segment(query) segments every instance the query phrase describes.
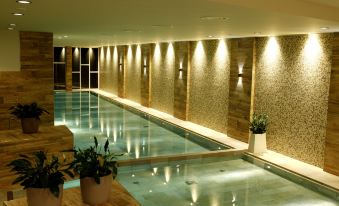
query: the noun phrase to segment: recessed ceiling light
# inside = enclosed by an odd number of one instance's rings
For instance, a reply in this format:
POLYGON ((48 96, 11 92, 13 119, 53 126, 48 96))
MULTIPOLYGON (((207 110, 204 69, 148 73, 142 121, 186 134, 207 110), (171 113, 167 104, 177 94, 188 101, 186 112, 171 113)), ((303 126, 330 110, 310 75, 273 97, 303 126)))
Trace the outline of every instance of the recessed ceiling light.
POLYGON ((15 27, 17 25, 13 23, 12 23, 8 25, 11 27, 15 27))
POLYGON ((227 17, 213 16, 204 16, 200 17, 200 20, 207 21, 217 20, 222 21, 227 21, 230 19, 227 17))
POLYGON ((9 26, 8 30, 14 30, 14 28, 10 27, 9 26))
POLYGON ((210 38, 214 38, 214 36, 213 35, 209 35, 206 37, 210 38))
POLYGON ((322 27, 319 29, 324 30, 328 30, 330 28, 328 27, 322 27))
POLYGON ((263 33, 259 32, 254 32, 255 35, 261 35, 263 33))
POLYGON ((18 0, 15 2, 22 4, 30 4, 33 2, 26 0, 18 0))
POLYGON ((65 38, 68 38, 68 36, 66 35, 62 36, 65 38))
POLYGON ((21 13, 11 13, 15 16, 23 16, 25 14, 21 13))

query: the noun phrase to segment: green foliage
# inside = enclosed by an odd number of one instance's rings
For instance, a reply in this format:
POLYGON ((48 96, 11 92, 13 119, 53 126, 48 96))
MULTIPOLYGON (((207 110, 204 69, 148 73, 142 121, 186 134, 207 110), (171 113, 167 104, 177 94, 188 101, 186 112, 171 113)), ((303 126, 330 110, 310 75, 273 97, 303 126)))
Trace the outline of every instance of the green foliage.
POLYGON ((266 132, 268 124, 268 115, 266 114, 259 114, 254 113, 253 116, 252 122, 250 124, 250 132, 251 130, 253 134, 262 134, 266 132))
POLYGON ((34 118, 39 119, 43 112, 48 114, 50 113, 41 107, 35 102, 34 102, 30 104, 22 104, 18 103, 18 104, 8 109, 12 111, 10 113, 20 119, 25 118, 34 118))
POLYGON ((63 174, 67 174, 73 178, 73 175, 66 166, 63 166, 59 161, 58 157, 54 156, 49 160, 47 158, 47 154, 42 151, 38 151, 40 152, 35 152, 31 158, 26 155, 20 155, 21 158, 15 160, 8 164, 7 166, 11 167, 11 171, 15 171, 15 174, 19 176, 14 180, 13 184, 21 183, 19 184, 25 188, 23 189, 32 188, 49 188, 54 196, 59 197, 59 185, 64 183, 65 179, 63 174))
POLYGON ((106 141, 104 147, 104 152, 100 154, 101 148, 98 144, 97 138, 95 136, 94 139, 95 147, 92 146, 84 150, 79 149, 74 151, 74 161, 70 164, 70 168, 73 168, 74 172, 80 175, 80 178, 91 177, 95 180, 97 184, 100 184, 100 177, 106 176, 110 174, 115 178, 117 174, 117 165, 115 159, 117 155, 110 152, 109 147, 109 140, 106 141))

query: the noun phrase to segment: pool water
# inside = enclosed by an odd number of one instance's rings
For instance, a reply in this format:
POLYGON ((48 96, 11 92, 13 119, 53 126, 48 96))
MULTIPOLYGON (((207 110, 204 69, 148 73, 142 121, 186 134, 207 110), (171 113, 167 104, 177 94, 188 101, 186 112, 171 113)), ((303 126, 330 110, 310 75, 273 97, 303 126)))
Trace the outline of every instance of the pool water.
POLYGON ((65 125, 73 132, 75 141, 75 146, 79 148, 86 148, 93 144, 93 137, 96 136, 101 144, 108 139, 110 143, 112 151, 124 155, 118 159, 137 159, 143 157, 148 157, 163 156, 179 154, 197 153, 215 150, 226 149, 229 147, 201 138, 189 138, 189 133, 180 130, 176 133, 159 125, 164 123, 157 123, 147 120, 144 116, 138 115, 89 92, 74 92, 70 93, 64 92, 55 92, 54 96, 55 106, 55 125, 65 125))
POLYGON ((167 163, 156 165, 146 165, 133 167, 119 168, 118 180, 143 206, 186 206, 190 205, 209 206, 315 206, 335 206, 339 205, 338 201, 327 197, 281 177, 273 173, 248 162, 240 158, 228 160, 212 158, 213 159, 201 159, 193 161, 167 163))

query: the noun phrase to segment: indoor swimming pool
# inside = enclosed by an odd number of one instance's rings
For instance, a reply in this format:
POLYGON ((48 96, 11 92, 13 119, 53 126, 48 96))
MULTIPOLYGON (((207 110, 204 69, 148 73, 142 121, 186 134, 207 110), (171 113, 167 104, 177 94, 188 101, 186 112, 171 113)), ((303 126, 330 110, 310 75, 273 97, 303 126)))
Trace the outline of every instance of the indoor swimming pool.
POLYGON ((339 196, 333 195, 335 197, 329 197, 316 192, 282 177, 266 169, 262 168, 240 158, 235 158, 226 160, 225 158, 207 158, 201 159, 139 166, 119 168, 118 180, 142 205, 149 206, 187 206, 191 205, 208 206, 335 206, 339 205, 339 196))
POLYGON ((193 133, 184 130, 150 116, 134 111, 133 112, 122 108, 122 105, 109 101, 93 93, 87 92, 75 92, 69 93, 59 91, 55 93, 55 125, 65 125, 74 133, 75 146, 81 148, 85 148, 93 144, 93 137, 96 136, 101 143, 108 138, 111 144, 112 151, 124 155, 118 159, 136 159, 144 157, 166 156, 169 155, 195 153, 228 149, 229 147, 217 143, 211 140, 208 140, 193 133))

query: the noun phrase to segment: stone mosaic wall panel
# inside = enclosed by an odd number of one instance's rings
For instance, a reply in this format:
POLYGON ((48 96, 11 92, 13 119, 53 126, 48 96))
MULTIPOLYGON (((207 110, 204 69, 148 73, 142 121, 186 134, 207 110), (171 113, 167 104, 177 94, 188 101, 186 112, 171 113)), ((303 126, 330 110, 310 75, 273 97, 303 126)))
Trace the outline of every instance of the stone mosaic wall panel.
POLYGON ((140 72, 141 62, 141 50, 140 46, 134 45, 128 47, 127 53, 126 74, 126 98, 135 102, 140 103, 140 97, 141 99, 140 92, 140 80, 141 76, 140 72))
POLYGON ((332 34, 323 34, 321 35, 309 35, 285 36, 273 38, 258 38, 256 49, 257 54, 256 61, 255 100, 254 110, 258 112, 264 112, 268 114, 271 122, 267 133, 267 138, 268 148, 291 157, 298 159, 317 166, 322 167, 324 160, 324 147, 326 131, 326 126, 331 65, 331 45, 333 37, 332 34))
POLYGON ((101 90, 117 95, 118 85, 118 79, 117 74, 118 76, 117 63, 117 54, 116 47, 108 46, 110 47, 104 47, 100 48, 100 73, 99 71, 100 79, 100 84, 99 86, 101 90))
POLYGON ((229 101, 229 89, 230 67, 230 60, 229 45, 228 41, 210 40, 208 41, 192 42, 191 49, 191 78, 189 108, 189 120, 193 122, 226 134, 227 132, 228 107, 229 101))
POLYGON ((174 79, 175 59, 174 48, 172 44, 166 43, 159 43, 161 44, 153 45, 152 51, 153 50, 152 64, 151 81, 151 107, 160 111, 173 115, 174 101, 174 79))

